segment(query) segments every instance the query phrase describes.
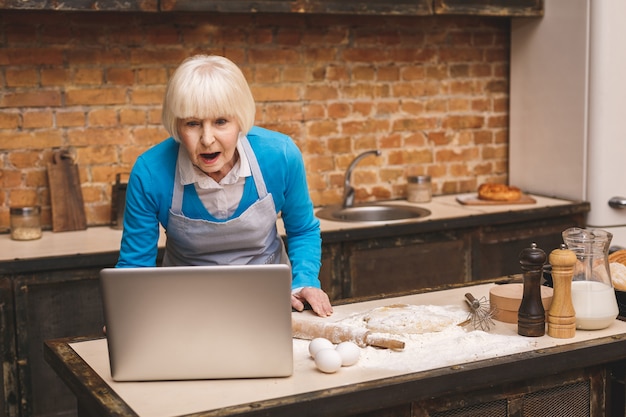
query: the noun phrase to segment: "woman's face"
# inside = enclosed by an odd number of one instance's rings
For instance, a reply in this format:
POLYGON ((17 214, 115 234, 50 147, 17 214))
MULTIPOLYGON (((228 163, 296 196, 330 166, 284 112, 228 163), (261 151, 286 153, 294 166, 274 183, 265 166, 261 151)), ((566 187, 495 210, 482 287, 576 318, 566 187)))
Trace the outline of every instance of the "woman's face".
POLYGON ((240 128, 235 118, 223 116, 223 117, 205 119, 195 118, 178 119, 178 131, 181 142, 189 154, 192 164, 218 182, 230 171, 237 161, 236 156, 236 147, 240 128))

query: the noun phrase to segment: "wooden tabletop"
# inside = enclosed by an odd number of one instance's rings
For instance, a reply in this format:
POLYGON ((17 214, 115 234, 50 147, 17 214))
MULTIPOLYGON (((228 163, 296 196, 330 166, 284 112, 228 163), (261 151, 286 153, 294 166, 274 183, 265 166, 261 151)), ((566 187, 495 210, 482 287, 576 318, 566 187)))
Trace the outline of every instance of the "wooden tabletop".
MULTIPOLYGON (((516 353, 470 360, 466 360, 433 369, 375 369, 364 367, 331 375, 323 374, 307 363, 311 359, 294 355, 295 371, 292 377, 284 379, 126 383, 116 383, 109 378, 106 343, 103 339, 77 338, 46 341, 44 357, 75 394, 85 415, 101 416, 118 415, 183 415, 206 416, 295 416, 306 410, 306 415, 337 416, 369 411, 427 398, 441 397, 467 388, 480 389, 571 370, 574 366, 580 368, 626 360, 626 323, 617 320, 607 329, 596 331, 578 331, 574 339, 555 339, 548 336, 533 338, 531 346, 516 353), (226 397, 231 396, 231 402, 218 403, 223 399, 210 399, 211 392, 221 392, 226 397), (177 401, 197 403, 178 408, 177 401), (209 401, 209 407, 202 401, 209 401)), ((461 302, 466 287, 448 290, 337 306, 333 319, 338 320, 355 312, 368 310, 380 306, 399 303, 443 305, 451 302, 461 302)), ((516 337, 516 325, 498 322, 491 333, 516 337)), ((471 287, 471 291, 478 297, 486 293, 494 283, 471 287)), ((311 315, 310 320, 320 320, 311 315)))

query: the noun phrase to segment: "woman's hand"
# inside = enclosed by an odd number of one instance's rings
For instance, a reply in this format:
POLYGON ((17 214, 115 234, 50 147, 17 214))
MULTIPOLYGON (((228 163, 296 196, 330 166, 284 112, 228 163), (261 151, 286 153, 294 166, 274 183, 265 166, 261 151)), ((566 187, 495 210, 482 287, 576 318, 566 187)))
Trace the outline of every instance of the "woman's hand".
POLYGON ((304 287, 298 292, 292 295, 291 304, 294 309, 298 311, 303 311, 305 302, 309 304, 314 312, 319 316, 324 317, 328 317, 334 312, 328 296, 322 289, 311 287, 304 287))

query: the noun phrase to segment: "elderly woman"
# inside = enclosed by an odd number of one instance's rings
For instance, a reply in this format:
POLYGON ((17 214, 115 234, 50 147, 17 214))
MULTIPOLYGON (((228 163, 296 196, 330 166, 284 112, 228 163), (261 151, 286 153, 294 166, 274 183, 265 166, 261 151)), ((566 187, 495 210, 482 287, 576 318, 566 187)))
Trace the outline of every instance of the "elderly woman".
POLYGON ((139 156, 133 168, 127 187, 123 234, 117 267, 134 267, 155 266, 160 224, 166 230, 167 238, 163 266, 286 263, 292 266, 292 306, 300 312, 307 302, 316 314, 327 317, 333 312, 327 294, 321 290, 318 276, 321 256, 321 242, 319 226, 308 191, 302 155, 291 139, 283 134, 253 126, 255 114, 255 103, 248 85, 240 69, 225 57, 198 55, 185 60, 171 77, 166 90, 161 121, 171 136, 139 156), (287 251, 277 231, 276 224, 278 212, 282 216, 287 238, 287 251))

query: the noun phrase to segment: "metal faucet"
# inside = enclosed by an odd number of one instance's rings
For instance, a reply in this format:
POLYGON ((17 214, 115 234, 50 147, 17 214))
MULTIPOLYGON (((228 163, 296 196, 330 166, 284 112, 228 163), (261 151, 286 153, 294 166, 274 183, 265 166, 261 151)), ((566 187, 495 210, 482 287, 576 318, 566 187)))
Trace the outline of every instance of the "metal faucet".
POLYGON ((351 185, 351 175, 353 170, 360 160, 367 156, 372 155, 381 156, 381 150, 371 150, 362 153, 355 157, 350 164, 347 169, 345 175, 344 182, 343 207, 345 208, 353 206, 354 202, 354 189, 351 185))

